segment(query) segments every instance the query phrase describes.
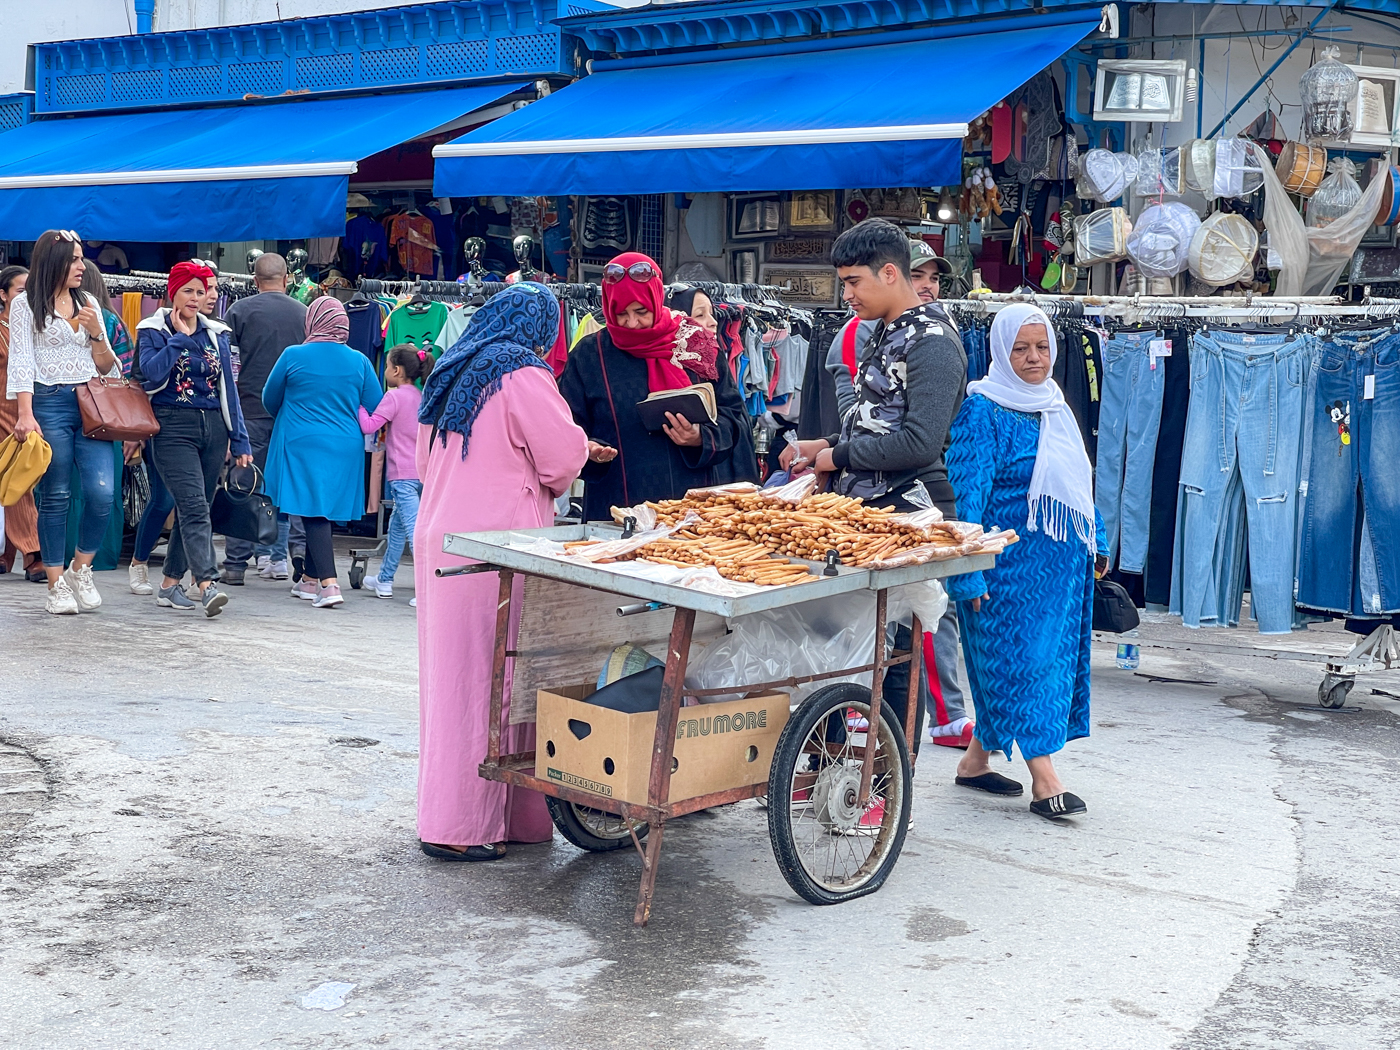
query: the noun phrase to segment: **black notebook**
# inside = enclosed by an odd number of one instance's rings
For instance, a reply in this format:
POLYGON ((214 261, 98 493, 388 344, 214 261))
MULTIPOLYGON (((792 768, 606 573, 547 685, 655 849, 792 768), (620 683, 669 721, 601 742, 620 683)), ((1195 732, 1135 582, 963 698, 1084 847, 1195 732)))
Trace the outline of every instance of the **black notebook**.
POLYGON ((637 405, 640 420, 649 431, 660 431, 667 423, 666 412, 684 416, 691 424, 715 423, 717 419, 717 408, 713 385, 707 382, 682 388, 654 393, 637 405))

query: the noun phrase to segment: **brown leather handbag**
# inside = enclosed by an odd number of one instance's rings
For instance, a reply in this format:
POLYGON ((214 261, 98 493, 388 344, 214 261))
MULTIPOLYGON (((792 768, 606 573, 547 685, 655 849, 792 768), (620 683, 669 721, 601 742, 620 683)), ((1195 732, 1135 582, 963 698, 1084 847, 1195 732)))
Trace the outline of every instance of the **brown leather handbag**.
POLYGON ((84 435, 92 439, 108 441, 142 441, 155 435, 161 429, 154 416, 148 395, 140 386, 125 378, 99 377, 77 387, 75 391, 82 421, 84 435))

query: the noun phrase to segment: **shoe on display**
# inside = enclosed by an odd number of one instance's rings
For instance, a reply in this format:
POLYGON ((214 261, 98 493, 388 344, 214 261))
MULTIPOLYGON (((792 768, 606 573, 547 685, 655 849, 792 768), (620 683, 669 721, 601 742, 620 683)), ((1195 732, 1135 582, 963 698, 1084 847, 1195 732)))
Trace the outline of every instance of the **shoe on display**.
POLYGON ((392 581, 385 581, 375 577, 372 582, 375 593, 377 597, 390 600, 393 596, 393 586, 392 581))
POLYGON ((178 583, 168 588, 161 587, 157 594, 157 606, 182 610, 191 610, 198 607, 197 603, 190 599, 181 585, 178 583))
POLYGON ((290 579, 290 569, 286 560, 280 561, 271 561, 265 566, 260 565, 258 574, 261 579, 280 581, 290 579))
POLYGON ((94 611, 102 605, 102 599, 96 588, 92 570, 89 564, 76 569, 70 566, 63 574, 63 578, 71 589, 81 611, 94 611))
POLYGON ((230 586, 244 586, 245 582, 246 568, 231 568, 226 565, 219 576, 223 583, 230 586))
POLYGON ((334 583, 329 585, 320 587, 313 601, 313 608, 331 608, 342 604, 344 600, 339 585, 334 583))
POLYGON ((129 566, 129 581, 130 589, 133 594, 147 596, 154 593, 154 589, 149 579, 148 568, 146 564, 132 562, 129 566))
POLYGON ((212 618, 220 613, 229 600, 228 595, 218 589, 217 585, 211 583, 203 592, 200 600, 206 616, 212 618))
POLYGON ((60 578, 48 591, 45 604, 46 612, 57 615, 75 615, 79 613, 80 609, 72 590, 64 577, 60 578))
POLYGON ((311 601, 316 599, 319 588, 317 581, 304 577, 294 584, 290 591, 291 595, 300 599, 311 601))

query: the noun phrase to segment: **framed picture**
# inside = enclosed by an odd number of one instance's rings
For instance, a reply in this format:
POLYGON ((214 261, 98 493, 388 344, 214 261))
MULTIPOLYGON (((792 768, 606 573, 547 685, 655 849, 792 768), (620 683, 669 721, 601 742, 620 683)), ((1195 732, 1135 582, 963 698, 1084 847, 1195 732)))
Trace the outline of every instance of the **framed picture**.
POLYGON ((839 285, 835 270, 828 266, 788 266, 766 265, 762 269, 761 284, 783 289, 776 295, 788 304, 818 307, 834 307, 838 305, 839 285))
POLYGON ((730 240, 742 240, 772 237, 782 229, 782 202, 779 194, 738 194, 731 197, 730 240))
POLYGON ((789 202, 789 226, 795 230, 810 229, 834 229, 836 221, 836 191, 796 191, 791 194, 789 202))
POLYGON ((1360 80, 1357 98, 1350 106, 1353 128, 1349 143, 1353 146, 1368 146, 1386 148, 1398 144, 1397 125, 1397 84, 1400 80, 1400 69, 1350 65, 1360 80))
POLYGON ((601 284, 605 263, 594 263, 580 262, 578 266, 578 280, 582 283, 601 284))
POLYGON ((770 241, 765 244, 765 261, 771 263, 829 263, 831 244, 831 238, 813 236, 811 237, 790 237, 770 241))
POLYGON ((734 281, 741 284, 758 284, 759 266, 757 249, 744 249, 731 252, 734 281))
POLYGON ((1187 68, 1185 60, 1102 59, 1097 64, 1094 96, 1093 119, 1099 121, 1175 122, 1182 120, 1187 68))

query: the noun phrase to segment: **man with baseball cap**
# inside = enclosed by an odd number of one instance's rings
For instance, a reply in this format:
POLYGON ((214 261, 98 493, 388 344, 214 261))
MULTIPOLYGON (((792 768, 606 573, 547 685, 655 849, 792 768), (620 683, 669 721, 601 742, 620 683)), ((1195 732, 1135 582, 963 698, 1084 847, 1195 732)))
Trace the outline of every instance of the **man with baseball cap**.
POLYGON ((940 280, 942 275, 952 275, 953 269, 948 260, 937 255, 925 241, 919 239, 911 240, 911 280, 922 301, 931 302, 940 298, 940 280))

